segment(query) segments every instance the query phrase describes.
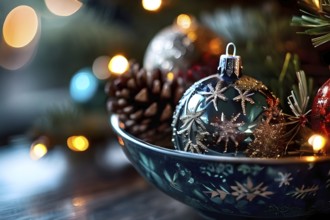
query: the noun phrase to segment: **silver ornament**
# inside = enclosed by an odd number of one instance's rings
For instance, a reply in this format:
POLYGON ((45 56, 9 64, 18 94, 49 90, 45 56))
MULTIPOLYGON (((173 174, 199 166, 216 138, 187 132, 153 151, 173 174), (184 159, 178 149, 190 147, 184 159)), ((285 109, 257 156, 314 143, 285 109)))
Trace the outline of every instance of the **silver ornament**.
POLYGON ((143 63, 144 67, 147 71, 150 71, 157 68, 166 73, 170 72, 177 73, 180 71, 185 71, 205 53, 210 53, 214 55, 218 55, 224 51, 223 44, 223 40, 218 37, 215 33, 208 28, 197 23, 196 21, 192 20, 190 25, 186 26, 179 25, 176 23, 163 29, 158 33, 154 37, 150 42, 146 50, 143 63))

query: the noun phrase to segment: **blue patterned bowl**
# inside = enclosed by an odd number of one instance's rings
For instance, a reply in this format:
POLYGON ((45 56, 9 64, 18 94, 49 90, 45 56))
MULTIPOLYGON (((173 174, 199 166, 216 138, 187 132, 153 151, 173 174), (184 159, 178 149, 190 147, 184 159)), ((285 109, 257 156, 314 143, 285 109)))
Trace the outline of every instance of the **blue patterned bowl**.
POLYGON ((168 195, 179 201, 192 207, 204 216, 213 219, 223 215, 230 215, 246 217, 275 218, 305 216, 322 213, 330 213, 330 157, 312 157, 314 156, 295 158, 269 159, 241 158, 214 156, 197 154, 169 149, 149 144, 138 139, 125 132, 120 126, 116 115, 111 115, 111 124, 118 137, 126 155, 138 172, 149 182, 168 195))

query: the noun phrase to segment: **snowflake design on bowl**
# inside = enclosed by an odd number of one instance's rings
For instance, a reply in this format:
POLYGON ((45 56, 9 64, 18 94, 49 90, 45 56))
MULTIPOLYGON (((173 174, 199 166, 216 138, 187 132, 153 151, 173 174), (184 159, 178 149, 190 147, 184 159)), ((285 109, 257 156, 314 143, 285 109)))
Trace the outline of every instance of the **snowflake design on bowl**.
MULTIPOLYGON (((257 197, 261 197, 269 199, 271 197, 268 197, 274 194, 274 192, 270 191, 267 190, 268 186, 264 185, 263 181, 257 185, 255 185, 250 177, 247 177, 246 183, 241 183, 237 181, 235 181, 235 185, 231 185, 230 187, 232 191, 231 192, 225 189, 224 187, 220 186, 220 189, 211 190, 207 191, 204 191, 204 193, 209 194, 211 194, 211 198, 219 197, 222 200, 227 199, 225 198, 229 195, 235 197, 236 201, 240 200, 244 198, 249 202, 251 202, 257 197)), ((209 189, 208 187, 205 188, 209 189)))
POLYGON ((264 186, 264 183, 262 182, 260 183, 256 186, 254 186, 252 181, 250 177, 248 177, 247 180, 247 182, 243 184, 236 181, 236 186, 231 186, 231 188, 233 191, 231 194, 236 197, 236 200, 239 200, 245 197, 250 203, 255 197, 260 196, 265 198, 269 198, 270 195, 274 194, 273 192, 269 191, 267 191, 268 186, 264 186))
POLYGON ((294 180, 293 179, 291 176, 291 173, 286 173, 278 172, 278 176, 280 177, 276 178, 275 177, 275 181, 279 182, 279 188, 283 186, 283 185, 287 186, 290 185, 290 181, 294 180))
POLYGON ((318 189, 319 191, 319 186, 315 184, 311 186, 307 186, 303 185, 299 188, 300 187, 296 187, 294 191, 287 193, 287 195, 291 195, 293 197, 297 199, 303 199, 307 196, 316 196, 318 189))

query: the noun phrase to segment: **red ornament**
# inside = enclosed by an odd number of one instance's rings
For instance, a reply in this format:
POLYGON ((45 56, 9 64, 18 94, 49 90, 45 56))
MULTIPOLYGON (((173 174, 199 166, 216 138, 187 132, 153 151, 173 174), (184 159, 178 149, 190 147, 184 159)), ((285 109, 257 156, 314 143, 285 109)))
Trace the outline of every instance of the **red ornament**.
POLYGON ((314 99, 312 107, 311 118, 312 129, 315 131, 327 136, 328 137, 330 137, 330 79, 324 83, 319 89, 314 99))

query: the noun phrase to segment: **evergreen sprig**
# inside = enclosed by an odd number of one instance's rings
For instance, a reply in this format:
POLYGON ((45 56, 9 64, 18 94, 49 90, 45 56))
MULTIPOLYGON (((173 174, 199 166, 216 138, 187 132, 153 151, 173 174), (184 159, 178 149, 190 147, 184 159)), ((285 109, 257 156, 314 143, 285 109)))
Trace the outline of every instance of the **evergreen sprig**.
POLYGON ((300 10, 302 14, 301 16, 293 16, 291 24, 294 26, 302 27, 306 30, 297 33, 306 34, 312 37, 312 43, 314 47, 320 46, 330 41, 330 0, 321 0, 317 1, 309 0, 298 2, 302 8, 300 10))

